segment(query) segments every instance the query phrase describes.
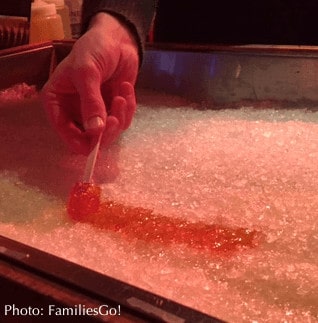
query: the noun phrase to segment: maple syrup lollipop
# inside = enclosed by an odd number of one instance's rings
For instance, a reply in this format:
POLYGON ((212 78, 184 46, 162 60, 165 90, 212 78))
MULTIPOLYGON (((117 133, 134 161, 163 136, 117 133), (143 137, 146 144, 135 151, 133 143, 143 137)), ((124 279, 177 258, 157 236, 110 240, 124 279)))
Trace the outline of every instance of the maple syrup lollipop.
POLYGON ((67 206, 67 212, 71 218, 78 221, 85 220, 85 217, 92 213, 96 213, 99 209, 100 203, 101 188, 92 182, 92 178, 100 145, 102 136, 102 132, 98 138, 98 140, 94 148, 88 156, 85 168, 82 182, 77 182, 73 187, 70 194, 67 206))
POLYGON ((85 221, 87 217, 94 213, 98 212, 100 205, 101 191, 100 187, 92 183, 77 182, 73 187, 70 194, 67 206, 67 212, 70 217, 74 220, 79 221, 85 221))

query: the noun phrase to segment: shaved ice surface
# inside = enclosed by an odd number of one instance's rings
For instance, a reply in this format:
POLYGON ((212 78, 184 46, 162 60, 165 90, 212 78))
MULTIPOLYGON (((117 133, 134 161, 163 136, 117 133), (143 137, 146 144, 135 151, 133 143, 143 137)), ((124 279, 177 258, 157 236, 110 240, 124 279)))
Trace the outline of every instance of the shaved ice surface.
POLYGON ((318 231, 318 112, 301 109, 276 109, 274 105, 266 109, 244 106, 234 110, 204 110, 179 98, 153 93, 140 93, 140 103, 132 125, 109 150, 102 149, 97 162, 95 180, 102 189, 100 198, 132 207, 148 209, 173 221, 184 221, 191 224, 201 223, 232 228, 245 228, 262 232, 265 240, 256 247, 237 250, 229 255, 206 253, 183 244, 169 244, 153 243, 135 236, 127 240, 119 232, 87 223, 74 222, 67 217, 66 203, 71 187, 82 177, 86 158, 68 152, 50 128, 37 100, 32 99, 0 110, 0 234, 32 246, 155 293, 229 322, 318 322, 318 231))

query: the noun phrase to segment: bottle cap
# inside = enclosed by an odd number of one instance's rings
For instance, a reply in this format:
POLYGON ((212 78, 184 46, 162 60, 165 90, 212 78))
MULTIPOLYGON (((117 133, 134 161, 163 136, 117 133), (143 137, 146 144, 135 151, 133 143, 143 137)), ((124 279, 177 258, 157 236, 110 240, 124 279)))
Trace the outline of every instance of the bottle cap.
POLYGON ((31 15, 34 16, 39 16, 39 15, 43 16, 47 16, 54 15, 57 13, 55 4, 51 3, 53 4, 46 3, 45 1, 40 0, 36 0, 32 3, 31 8, 31 15))
POLYGON ((61 7, 65 6, 65 1, 63 0, 45 0, 45 2, 52 4, 50 3, 54 3, 56 6, 57 7, 61 7))

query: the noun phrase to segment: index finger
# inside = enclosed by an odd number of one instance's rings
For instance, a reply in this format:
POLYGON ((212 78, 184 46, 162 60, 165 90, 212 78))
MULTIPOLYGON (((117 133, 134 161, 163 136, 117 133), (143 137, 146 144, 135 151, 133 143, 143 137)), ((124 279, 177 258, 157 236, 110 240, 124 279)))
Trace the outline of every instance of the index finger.
POLYGON ((74 85, 79 93, 80 101, 80 107, 83 124, 85 130, 91 135, 99 135, 103 130, 105 126, 107 113, 106 112, 106 107, 100 90, 101 82, 100 73, 93 64, 88 63, 88 64, 78 67, 74 73, 73 79, 74 85))

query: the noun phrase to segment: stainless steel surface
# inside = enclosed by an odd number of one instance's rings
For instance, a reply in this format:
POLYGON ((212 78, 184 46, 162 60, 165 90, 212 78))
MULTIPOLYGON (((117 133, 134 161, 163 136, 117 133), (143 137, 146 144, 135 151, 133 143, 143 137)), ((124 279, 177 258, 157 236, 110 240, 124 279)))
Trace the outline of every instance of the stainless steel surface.
MULTIPOLYGON (((150 48, 146 50, 142 68, 140 72, 137 87, 142 88, 152 89, 178 95, 199 102, 205 102, 208 106, 213 108, 217 105, 239 102, 241 100, 270 100, 285 101, 296 106, 300 106, 304 104, 315 106, 318 102, 318 47, 284 47, 280 46, 236 47, 166 47, 150 48)), ((0 89, 22 82, 35 85, 39 88, 44 84, 54 66, 66 56, 71 49, 73 42, 54 42, 36 46, 26 46, 8 50, 0 51, 1 75, 6 75, 0 79, 0 89)))
POLYGON ((213 107, 217 104, 223 104, 237 102, 241 100, 272 100, 287 101, 296 105, 309 104, 316 104, 318 100, 318 48, 310 47, 259 46, 253 47, 203 48, 196 50, 189 48, 187 52, 181 48, 165 50, 151 49, 146 52, 143 66, 139 80, 139 86, 163 91, 188 97, 192 100, 206 102, 208 106, 213 107))

